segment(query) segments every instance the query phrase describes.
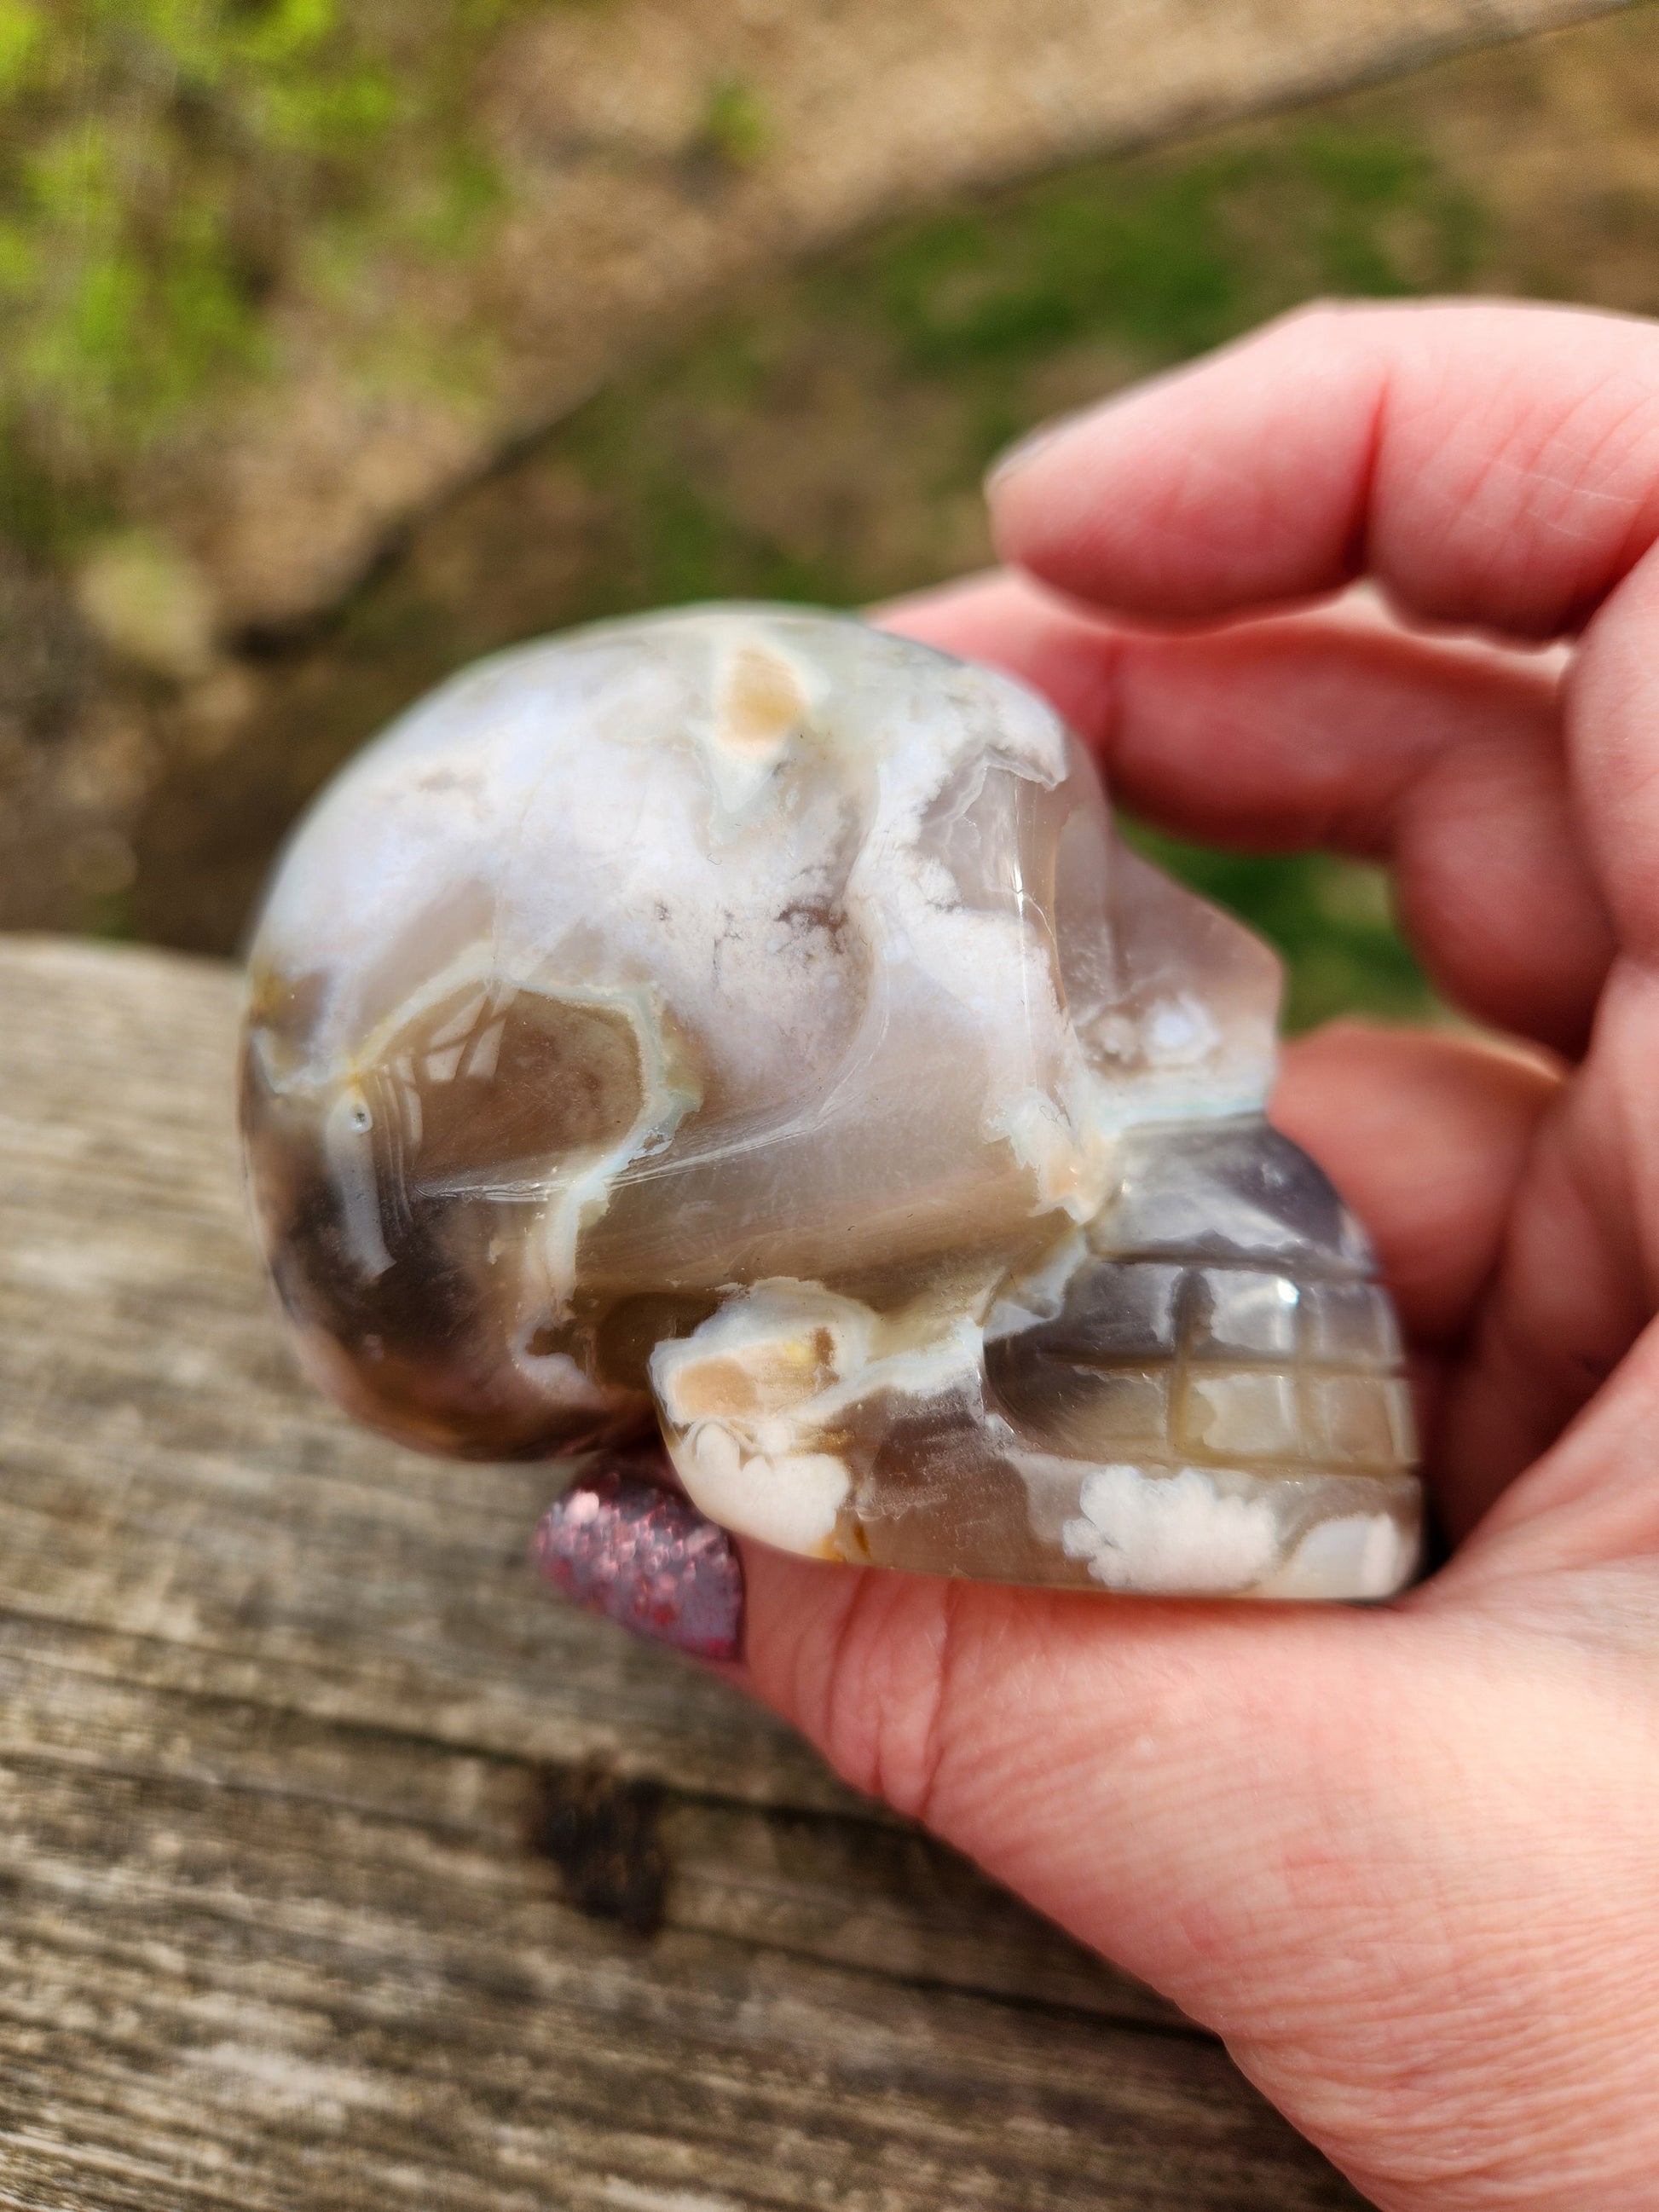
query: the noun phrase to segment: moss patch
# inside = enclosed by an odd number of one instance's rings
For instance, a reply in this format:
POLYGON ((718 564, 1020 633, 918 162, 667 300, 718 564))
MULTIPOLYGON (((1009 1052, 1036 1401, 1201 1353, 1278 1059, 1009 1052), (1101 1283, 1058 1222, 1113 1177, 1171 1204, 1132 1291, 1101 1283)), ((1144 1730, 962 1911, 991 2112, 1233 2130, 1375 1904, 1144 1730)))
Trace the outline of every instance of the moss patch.
POLYGON ((463 251, 497 203, 497 181, 467 118, 473 67, 515 0, 0 0, 0 495, 13 537, 50 543, 106 514, 124 455, 218 387, 258 374, 270 343, 266 308, 278 294, 347 286, 370 252, 430 258, 463 251))

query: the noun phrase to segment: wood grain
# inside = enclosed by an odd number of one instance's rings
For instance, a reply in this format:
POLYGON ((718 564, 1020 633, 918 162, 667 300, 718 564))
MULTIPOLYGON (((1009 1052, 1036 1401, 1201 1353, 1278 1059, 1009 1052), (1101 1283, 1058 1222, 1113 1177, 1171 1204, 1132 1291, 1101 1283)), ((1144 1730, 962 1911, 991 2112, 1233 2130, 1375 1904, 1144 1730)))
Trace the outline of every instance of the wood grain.
POLYGON ((848 2212, 1064 2207, 1278 2212, 1355 2205, 1353 2193, 1246 2087, 1218 2045, 1148 1993, 1076 1949, 945 1851, 844 1790, 792 1735, 696 1671, 551 1602, 524 1563, 548 1471, 434 1464, 352 1431, 295 1377, 246 1242, 228 1124, 236 979, 219 965, 46 939, 0 940, 0 2206, 26 2208, 455 2208, 691 2212, 814 2206, 848 2212))

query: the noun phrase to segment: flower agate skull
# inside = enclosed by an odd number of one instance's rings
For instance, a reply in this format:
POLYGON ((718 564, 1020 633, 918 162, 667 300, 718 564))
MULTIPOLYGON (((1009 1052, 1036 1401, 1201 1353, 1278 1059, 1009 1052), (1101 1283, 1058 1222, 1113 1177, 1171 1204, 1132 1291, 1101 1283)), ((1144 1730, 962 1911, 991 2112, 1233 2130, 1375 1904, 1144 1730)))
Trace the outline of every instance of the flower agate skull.
POLYGON ((684 1489, 714 1521, 786 1549, 933 1572, 1124 1590, 1376 1598, 1401 1587, 1416 1563, 1419 1503, 1397 1336, 1363 1235, 1315 1166, 1261 1117, 1273 1065, 1279 964, 1263 945, 1117 843, 1092 762, 1042 702, 1009 678, 838 617, 733 605, 619 622, 514 651, 465 672, 413 710, 344 771, 300 830, 276 878, 253 949, 242 1108, 252 1189, 271 1267, 310 1373, 360 1418, 418 1447, 483 1458, 551 1455, 661 1431, 684 1489))

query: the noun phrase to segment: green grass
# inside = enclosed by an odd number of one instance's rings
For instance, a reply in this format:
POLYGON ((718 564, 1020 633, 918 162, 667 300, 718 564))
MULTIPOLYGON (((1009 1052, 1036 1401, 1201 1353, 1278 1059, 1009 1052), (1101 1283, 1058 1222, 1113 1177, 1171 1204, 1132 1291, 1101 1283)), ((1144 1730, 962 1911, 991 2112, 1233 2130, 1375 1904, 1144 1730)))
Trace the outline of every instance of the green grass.
POLYGON ((1420 149, 1391 137, 1293 122, 1244 145, 1150 162, 1099 165, 1036 185, 1000 207, 957 211, 914 228, 825 281, 824 300, 840 313, 877 317, 915 370, 977 391, 985 420, 1000 407, 1018 417, 1020 376, 1068 347, 1107 344, 1139 370, 1170 364, 1217 346, 1275 313, 1322 294, 1391 297, 1463 289, 1475 271, 1483 224, 1480 209, 1420 149))

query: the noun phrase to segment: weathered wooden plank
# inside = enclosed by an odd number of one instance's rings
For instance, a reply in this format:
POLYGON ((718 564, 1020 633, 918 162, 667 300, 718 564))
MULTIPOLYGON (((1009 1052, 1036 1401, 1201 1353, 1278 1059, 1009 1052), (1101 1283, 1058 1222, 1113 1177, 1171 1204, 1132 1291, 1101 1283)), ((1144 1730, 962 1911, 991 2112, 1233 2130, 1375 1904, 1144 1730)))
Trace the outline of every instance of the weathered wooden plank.
POLYGON ((787 1734, 700 1673, 548 1601, 524 1565, 547 1471, 431 1464, 355 1433, 295 1379, 244 1237, 228 1124, 234 979, 219 968, 139 951, 0 940, 0 2206, 43 2208, 606 2207, 623 2212, 723 2212, 723 2208, 1316 2208, 1352 2204, 1352 2194, 1241 2081, 1214 2041, 1042 1925, 948 1853, 847 1792, 787 1734))
MULTIPOLYGON (((86 1632, 42 1637, 40 1624, 0 1620, 0 1759, 63 1790, 90 1776, 146 1790, 217 1792, 256 1802, 279 1801, 483 1850, 540 1897, 556 1879, 534 1856, 549 1800, 572 1772, 493 1753, 468 1753, 399 1729, 318 1721, 244 1698, 169 1692, 86 1670, 86 1632)), ((672 1791, 646 1797, 652 1843, 665 1874, 660 1925, 928 1985, 1059 2005, 1115 2019, 1176 2024, 1180 2015, 1133 1982, 1110 1975, 916 1831, 856 1814, 775 1810, 672 1791)))
POLYGON ((745 2204, 1293 2207, 1344 2201, 1315 2160, 1230 2078, 1221 2052, 1204 2039, 1151 2035, 1054 2005, 998 2003, 684 1929, 627 1942, 560 1904, 544 1869, 526 1852, 322 1802, 138 1781, 17 1762, 6 1782, 27 1812, 12 1845, 25 1862, 0 1922, 0 2129, 14 2140, 54 2130, 66 2147, 185 2173, 210 2157, 249 2203, 511 2202, 515 2160, 537 2202, 604 2203, 609 2178, 745 2204))

